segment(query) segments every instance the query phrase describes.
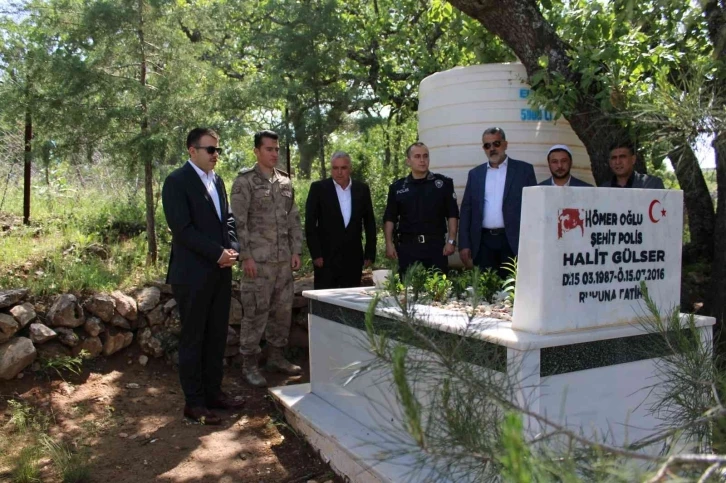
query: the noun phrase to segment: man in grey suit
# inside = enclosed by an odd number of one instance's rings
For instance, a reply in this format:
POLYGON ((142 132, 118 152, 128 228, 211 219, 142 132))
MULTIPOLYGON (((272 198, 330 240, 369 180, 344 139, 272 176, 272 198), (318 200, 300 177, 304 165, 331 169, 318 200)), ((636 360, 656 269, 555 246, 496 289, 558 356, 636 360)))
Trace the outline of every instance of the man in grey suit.
POLYGON ((581 187, 592 187, 592 185, 573 176, 570 173, 572 165, 572 154, 567 145, 559 144, 551 147, 548 152, 547 156, 548 164, 552 176, 538 185, 541 186, 581 187))
POLYGON ((665 189, 662 179, 655 176, 651 176, 639 173, 634 170, 636 159, 634 145, 628 141, 615 143, 610 148, 610 152, 609 165, 613 174, 612 179, 603 183, 600 187, 622 188, 663 189, 665 189))
POLYGON ((489 161, 469 171, 460 211, 459 237, 460 257, 466 266, 476 265, 483 269, 492 268, 502 276, 507 275, 502 265, 517 255, 519 238, 523 187, 537 185, 533 166, 528 163, 510 158, 506 155, 507 143, 504 131, 496 126, 484 131, 482 138, 483 148, 489 161))

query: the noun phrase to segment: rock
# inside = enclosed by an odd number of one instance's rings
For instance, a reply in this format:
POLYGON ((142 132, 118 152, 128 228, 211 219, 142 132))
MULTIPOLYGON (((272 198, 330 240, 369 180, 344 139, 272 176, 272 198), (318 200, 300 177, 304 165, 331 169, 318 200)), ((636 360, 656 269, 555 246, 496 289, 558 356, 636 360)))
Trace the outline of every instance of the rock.
POLYGON ((169 316, 165 321, 164 324, 165 329, 170 333, 175 336, 179 336, 181 332, 181 323, 179 314, 178 307, 173 309, 169 316))
POLYGON ((86 321, 84 325, 84 330, 92 337, 96 337, 106 329, 104 325, 99 318, 95 317, 89 317, 86 321))
POLYGON ((139 345, 144 353, 154 358, 158 358, 164 355, 164 349, 161 340, 154 336, 150 328, 146 328, 140 332, 138 340, 139 341, 139 345))
POLYGON ((231 300, 229 320, 229 325, 233 325, 236 326, 241 325, 242 320, 243 316, 243 309, 240 301, 236 299, 238 298, 232 297, 231 300))
POLYGON ((27 302, 21 305, 17 305, 10 309, 10 312, 19 324, 21 329, 27 326, 27 324, 36 318, 36 313, 34 307, 31 303, 27 302))
POLYGON ((62 294, 56 298, 48 314, 48 318, 54 327, 63 327, 74 328, 83 325, 85 321, 82 307, 78 304, 75 296, 71 294, 62 294))
POLYGON ((149 358, 148 356, 144 355, 140 355, 138 359, 139 364, 144 367, 148 364, 149 358))
POLYGON ((94 294, 84 305, 85 310, 95 315, 105 322, 109 322, 114 315, 116 303, 114 298, 108 295, 102 294, 94 294))
POLYGON ((154 282, 150 282, 150 285, 159 289, 161 293, 168 295, 172 295, 173 294, 171 285, 167 284, 162 281, 152 281, 154 282))
POLYGON ((155 308, 146 314, 148 321, 149 326, 154 327, 152 326, 161 325, 164 321, 165 317, 162 305, 157 305, 155 308))
POLYGON ((57 341, 51 341, 44 344, 40 345, 36 347, 39 359, 47 360, 51 360, 60 357, 71 356, 72 352, 70 348, 64 345, 57 341))
POLYGON ((126 386, 126 388, 131 389, 139 389, 140 387, 141 386, 137 383, 127 383, 126 386))
POLYGON ((92 337, 88 337, 82 340, 80 344, 73 348, 73 355, 78 356, 81 352, 85 350, 88 354, 85 358, 93 359, 99 356, 102 352, 103 348, 103 344, 99 336, 94 336, 92 337))
POLYGON ((124 348, 125 338, 124 332, 113 328, 109 328, 102 336, 103 346, 103 354, 107 356, 115 353, 124 348))
POLYGON ((146 287, 138 294, 136 298, 138 310, 142 312, 146 313, 150 311, 159 304, 161 293, 160 289, 154 286, 146 287))
POLYGON ((110 323, 115 327, 122 328, 120 329, 130 330, 131 326, 128 320, 127 320, 118 313, 115 313, 111 319, 110 323))
POLYGON ((133 298, 118 291, 113 291, 110 295, 116 301, 116 311, 123 317, 132 321, 136 320, 138 315, 138 311, 136 302, 133 298))
POLYGON ((0 308, 10 307, 11 306, 16 305, 23 301, 28 294, 30 289, 22 288, 23 289, 1 290, 0 293, 0 308))
POLYGON ((137 329, 143 329, 149 326, 148 318, 145 314, 141 313, 139 313, 137 318, 132 324, 132 328, 137 329))
POLYGON ((13 317, 9 315, 4 313, 0 313, 0 343, 3 343, 7 341, 18 331, 20 327, 17 321, 13 317))
POLYGON ((80 339, 76 333, 72 329, 64 327, 58 327, 54 330, 58 333, 58 340, 63 344, 69 347, 75 347, 80 343, 80 339))
POLYGON ((163 311, 166 315, 167 314, 177 306, 177 302, 174 298, 170 298, 164 305, 163 303, 163 311))
POLYGON ((239 344, 240 341, 237 333, 233 328, 228 326, 228 333, 226 343, 229 346, 239 344))
POLYGON ((123 348, 129 347, 133 341, 134 336, 133 332, 128 331, 130 332, 123 332, 124 337, 123 348))
POLYGON ((41 323, 32 323, 29 328, 30 338, 33 343, 38 344, 42 344, 57 337, 57 333, 45 325, 41 323))
POLYGON ((4 344, 0 345, 0 379, 9 380, 15 377, 24 369, 33 363, 37 356, 37 352, 31 340, 25 337, 17 337, 12 340, 4 344))
POLYGON ((126 433, 122 432, 118 434, 118 437, 124 439, 129 437, 128 433, 126 433))

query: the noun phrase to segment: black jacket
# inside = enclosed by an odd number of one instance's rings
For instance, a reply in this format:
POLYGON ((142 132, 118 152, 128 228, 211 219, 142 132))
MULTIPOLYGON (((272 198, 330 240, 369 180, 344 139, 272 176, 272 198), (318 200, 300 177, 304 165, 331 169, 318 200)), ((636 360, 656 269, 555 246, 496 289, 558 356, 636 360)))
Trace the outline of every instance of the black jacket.
POLYGON ((351 179, 351 216, 349 224, 345 226, 334 183, 331 178, 311 183, 306 205, 305 228, 306 240, 312 259, 323 257, 326 264, 347 265, 348 263, 362 266, 364 259, 375 261, 376 249, 376 227, 369 187, 363 183, 351 179), (365 250, 362 245, 362 237, 365 230, 365 250))
POLYGON ((193 278, 213 276, 217 271, 232 269, 220 269, 217 263, 224 249, 232 248, 238 250, 235 221, 230 211, 224 183, 220 177, 216 176, 216 187, 219 197, 222 222, 218 217, 214 204, 199 176, 188 161, 185 165, 175 170, 166 178, 162 191, 163 207, 167 222, 172 234, 172 246, 166 283, 175 284, 190 284, 193 278))

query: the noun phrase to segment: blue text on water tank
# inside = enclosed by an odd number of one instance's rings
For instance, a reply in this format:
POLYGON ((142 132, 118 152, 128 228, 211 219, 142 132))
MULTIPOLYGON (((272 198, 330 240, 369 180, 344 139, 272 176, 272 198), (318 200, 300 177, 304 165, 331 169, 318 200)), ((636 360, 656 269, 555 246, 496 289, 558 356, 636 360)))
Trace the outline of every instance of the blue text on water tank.
POLYGON ((553 115, 551 112, 541 109, 536 110, 527 108, 528 109, 521 109, 520 113, 521 121, 539 121, 543 120, 548 121, 553 121, 553 115))
MULTIPOLYGON (((548 121, 553 121, 553 114, 550 112, 543 109, 533 109, 527 108, 525 109, 521 109, 520 115, 521 121, 539 121, 543 120, 548 121)), ((530 93, 530 89, 522 88, 519 91, 519 96, 521 99, 525 99, 529 97, 530 93)))

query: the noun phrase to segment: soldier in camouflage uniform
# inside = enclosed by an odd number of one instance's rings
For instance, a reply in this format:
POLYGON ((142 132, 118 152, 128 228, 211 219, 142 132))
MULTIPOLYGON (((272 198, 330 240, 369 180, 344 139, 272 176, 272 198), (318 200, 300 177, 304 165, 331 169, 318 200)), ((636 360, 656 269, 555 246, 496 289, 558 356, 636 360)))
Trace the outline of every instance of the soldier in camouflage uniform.
POLYGON ((260 351, 259 343, 264 332, 269 348, 266 369, 293 375, 302 373, 301 367, 292 364, 284 358, 282 350, 287 345, 290 327, 293 295, 293 284, 292 271, 300 268, 300 255, 302 247, 302 228, 298 210, 294 202, 292 184, 288 174, 276 168, 279 152, 278 135, 271 131, 262 131, 255 134, 254 139, 257 162, 253 168, 241 171, 235 180, 231 192, 230 206, 235 218, 240 246, 239 257, 244 273, 241 285, 241 297, 244 313, 240 332, 241 352, 243 356, 243 376, 250 385, 264 388, 268 383, 259 371, 257 358, 260 351))

